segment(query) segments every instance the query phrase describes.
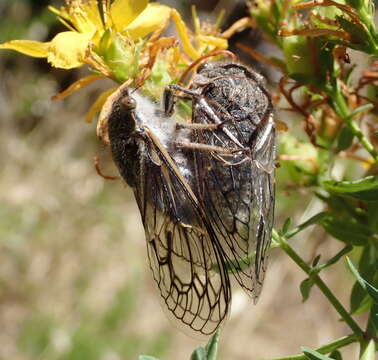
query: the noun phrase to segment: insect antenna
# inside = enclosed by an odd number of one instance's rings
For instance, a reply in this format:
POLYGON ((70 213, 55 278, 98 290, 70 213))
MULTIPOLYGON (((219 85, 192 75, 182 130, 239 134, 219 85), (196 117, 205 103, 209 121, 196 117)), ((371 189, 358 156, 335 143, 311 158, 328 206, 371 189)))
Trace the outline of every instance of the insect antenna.
POLYGON ((131 91, 130 95, 131 95, 139 89, 143 84, 139 84, 138 86, 131 91))

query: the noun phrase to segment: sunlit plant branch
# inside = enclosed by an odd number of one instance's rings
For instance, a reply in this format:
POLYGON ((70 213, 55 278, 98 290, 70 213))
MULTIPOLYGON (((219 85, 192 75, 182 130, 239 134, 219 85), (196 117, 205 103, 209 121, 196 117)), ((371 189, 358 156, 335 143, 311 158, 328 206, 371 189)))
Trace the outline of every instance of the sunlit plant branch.
POLYGON ((307 274, 318 287, 326 297, 343 319, 349 326, 357 336, 362 338, 363 334, 363 331, 353 319, 348 312, 338 300, 333 293, 323 281, 318 274, 314 273, 313 268, 306 263, 299 255, 289 244, 286 237, 284 235, 280 235, 275 231, 273 231, 273 238, 276 243, 303 271, 307 274))
MULTIPOLYGON (((328 354, 334 351, 358 341, 358 337, 354 334, 347 336, 337 339, 326 344, 316 349, 317 352, 321 354, 328 354)), ((275 358, 271 360, 308 360, 307 356, 303 354, 297 354, 299 355, 294 355, 287 357, 286 357, 275 358)))
MULTIPOLYGON (((352 110, 348 106, 342 93, 339 86, 335 86, 334 88, 331 87, 327 88, 328 94, 332 102, 333 107, 336 112, 344 121, 353 133, 363 146, 370 154, 377 163, 378 161, 378 153, 367 137, 363 134, 358 124, 354 118, 358 113, 356 113, 356 109, 352 110)), ((367 104, 368 107, 365 106, 363 110, 367 110, 373 108, 372 104, 367 104)))

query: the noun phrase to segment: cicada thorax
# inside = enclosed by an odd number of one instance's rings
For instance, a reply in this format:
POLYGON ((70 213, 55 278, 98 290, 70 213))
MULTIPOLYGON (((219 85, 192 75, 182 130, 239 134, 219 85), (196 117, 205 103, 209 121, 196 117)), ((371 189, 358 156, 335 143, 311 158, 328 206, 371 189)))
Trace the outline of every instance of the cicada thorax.
POLYGON ((205 145, 206 149, 187 149, 193 154, 195 167, 194 171, 196 182, 193 186, 196 195, 206 210, 206 214, 213 226, 227 263, 238 281, 247 292, 257 298, 263 281, 265 252, 270 242, 274 203, 274 188, 273 184, 275 151, 275 138, 271 99, 263 84, 262 76, 237 63, 203 63, 193 77, 188 93, 192 93, 192 123, 197 124, 218 124, 218 127, 209 129, 193 129, 191 136, 191 143, 205 145))
MULTIPOLYGON (((193 78, 191 86, 192 90, 199 93, 223 124, 215 133, 220 138, 217 145, 222 145, 221 140, 232 149, 237 149, 238 145, 227 135, 224 129, 229 130, 237 139, 244 148, 253 148, 256 134, 263 125, 264 121, 272 113, 272 107, 270 97, 263 84, 263 80, 262 76, 240 65, 235 64, 215 63, 205 63, 199 68, 198 72, 193 78)), ((202 106, 194 99, 193 113, 193 122, 203 121, 204 117, 202 106)))

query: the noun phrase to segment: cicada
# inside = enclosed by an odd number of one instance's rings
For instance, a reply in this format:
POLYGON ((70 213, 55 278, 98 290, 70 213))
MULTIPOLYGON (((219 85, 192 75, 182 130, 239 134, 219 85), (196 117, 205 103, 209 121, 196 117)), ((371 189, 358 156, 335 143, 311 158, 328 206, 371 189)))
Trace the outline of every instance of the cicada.
POLYGON ((245 290, 257 299, 262 283, 265 270, 265 254, 270 242, 274 203, 274 180, 275 136, 271 102, 261 76, 240 65, 219 63, 205 63, 197 72, 189 88, 171 86, 165 97, 165 111, 167 116, 172 114, 177 90, 183 92, 186 99, 192 102, 192 122, 186 125, 177 123, 158 112, 155 105, 135 93, 131 95, 127 89, 121 87, 107 102, 102 115, 107 118, 108 132, 113 158, 123 179, 133 188, 145 229, 148 253, 151 269, 166 308, 171 317, 195 332, 207 335, 214 333, 227 316, 231 302, 231 273, 245 290))

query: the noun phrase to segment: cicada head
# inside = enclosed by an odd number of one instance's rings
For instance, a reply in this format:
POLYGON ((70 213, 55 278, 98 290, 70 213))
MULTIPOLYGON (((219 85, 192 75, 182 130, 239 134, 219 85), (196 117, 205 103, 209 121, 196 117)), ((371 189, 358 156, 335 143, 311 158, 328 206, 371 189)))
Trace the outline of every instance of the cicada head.
POLYGON ((124 91, 120 91, 118 98, 114 100, 108 121, 108 130, 109 138, 111 143, 121 138, 122 139, 128 138, 136 129, 136 113, 135 115, 136 102, 128 93, 127 89, 122 90, 124 91))

